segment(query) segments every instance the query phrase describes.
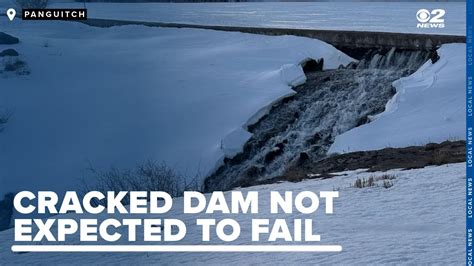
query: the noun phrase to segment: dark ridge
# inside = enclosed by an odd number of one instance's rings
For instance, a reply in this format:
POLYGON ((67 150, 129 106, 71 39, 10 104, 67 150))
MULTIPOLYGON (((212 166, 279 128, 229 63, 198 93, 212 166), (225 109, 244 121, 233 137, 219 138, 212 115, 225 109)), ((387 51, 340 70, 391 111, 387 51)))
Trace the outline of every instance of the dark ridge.
POLYGON ((1 52, 0 53, 0 57, 11 56, 17 56, 19 55, 17 51, 13 49, 6 49, 1 52))
POLYGON ((3 45, 8 45, 15 44, 19 43, 19 39, 11 35, 7 34, 3 32, 0 32, 0 45, 5 44, 3 45))
POLYGON ((368 169, 369 172, 382 171, 386 171, 392 169, 416 169, 434 165, 442 165, 452 163, 459 163, 465 161, 465 141, 447 141, 440 143, 431 143, 424 146, 415 146, 400 148, 387 148, 379 150, 355 152, 331 156, 317 161, 306 161, 291 167, 281 176, 260 182, 252 182, 242 183, 242 186, 251 186, 261 184, 266 184, 284 181, 297 182, 304 179, 319 178, 328 178, 333 177, 336 172, 361 169, 368 169))

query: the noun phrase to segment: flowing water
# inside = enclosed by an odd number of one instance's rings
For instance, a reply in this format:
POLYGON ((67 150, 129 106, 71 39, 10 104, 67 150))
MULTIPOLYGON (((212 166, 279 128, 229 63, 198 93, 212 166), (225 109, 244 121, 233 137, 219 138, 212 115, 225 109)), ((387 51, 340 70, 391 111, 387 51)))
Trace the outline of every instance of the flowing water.
POLYGON ((325 157, 330 146, 336 136, 355 127, 370 122, 371 116, 383 112, 387 102, 396 92, 391 82, 412 73, 433 56, 429 51, 397 51, 393 49, 387 52, 368 51, 358 63, 352 63, 346 67, 335 70, 322 71, 313 69, 319 65, 313 61, 305 67, 308 82, 293 89, 297 92, 294 96, 285 99, 273 106, 269 114, 256 123, 247 128, 253 135, 250 140, 245 144, 243 152, 232 158, 225 158, 222 166, 206 179, 205 186, 207 191, 227 189, 239 186, 244 186, 251 181, 268 179, 283 174, 289 165, 301 163, 308 160, 315 161, 325 157))

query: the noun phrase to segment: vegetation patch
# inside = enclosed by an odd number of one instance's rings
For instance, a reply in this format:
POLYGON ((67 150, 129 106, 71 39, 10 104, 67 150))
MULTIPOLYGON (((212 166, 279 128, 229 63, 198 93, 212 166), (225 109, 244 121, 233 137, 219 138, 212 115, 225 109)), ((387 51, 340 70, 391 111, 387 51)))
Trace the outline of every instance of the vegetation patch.
MULTIPOLYGON (((201 187, 198 179, 198 175, 192 178, 187 177, 177 172, 163 163, 157 163, 153 161, 148 161, 138 164, 134 169, 120 169, 113 167, 104 171, 99 171, 93 168, 88 169, 91 174, 88 178, 83 178, 83 192, 94 191, 99 191, 105 194, 109 191, 113 191, 117 193, 121 191, 162 191, 166 192, 173 197, 179 197, 183 195, 184 191, 201 191, 201 187)), ((126 205, 129 204, 128 194, 121 202, 126 205)), ((96 202, 96 204, 103 204, 106 202, 96 202)))
POLYGON ((351 184, 351 187, 357 188, 376 187, 383 187, 387 189, 393 186, 393 181, 396 177, 395 175, 385 174, 384 174, 380 176, 371 176, 367 178, 359 178, 353 183, 355 184, 351 184))

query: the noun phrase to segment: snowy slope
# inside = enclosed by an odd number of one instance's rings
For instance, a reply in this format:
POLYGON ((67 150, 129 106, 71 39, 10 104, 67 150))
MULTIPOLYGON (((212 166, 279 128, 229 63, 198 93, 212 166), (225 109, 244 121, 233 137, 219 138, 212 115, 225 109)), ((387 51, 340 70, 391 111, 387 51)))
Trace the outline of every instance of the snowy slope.
MULTIPOLYGON (((101 18, 146 21, 173 22, 196 24, 263 27, 321 29, 344 30, 371 31, 397 32, 465 35, 465 2, 459 2, 338 2, 284 2, 276 3, 271 3, 132 3, 114 4, 108 3, 86 3, 89 17, 94 18, 101 18), (445 21, 445 28, 417 28, 416 12, 420 9, 426 9, 431 10, 440 8, 446 10, 445 21)), ((83 7, 82 3, 67 4, 59 2, 52 7, 83 7)))
POLYGON ((398 80, 393 83, 397 93, 386 106, 386 111, 376 117, 374 121, 351 130, 338 136, 330 149, 329 153, 340 153, 364 150, 375 150, 390 147, 402 147, 414 145, 423 145, 430 142, 441 142, 445 140, 458 140, 465 139, 465 44, 448 44, 442 46, 438 51, 441 59, 433 65, 430 60, 411 76, 398 80))
POLYGON ((0 29, 19 37, 22 43, 14 46, 29 65, 31 75, 22 77, 0 76, 0 106, 14 110, 13 117, 0 137, 0 194, 11 190, 30 189, 62 190, 74 187, 83 170, 91 165, 99 170, 113 165, 120 168, 134 167, 136 163, 146 160, 164 161, 181 172, 193 176, 199 171, 205 175, 223 155, 223 150, 231 152, 242 145, 249 135, 241 128, 250 119, 256 119, 269 104, 292 93, 290 84, 301 82, 304 75, 298 64, 307 58, 324 58, 325 68, 336 68, 341 64, 347 64, 351 59, 331 46, 318 40, 288 36, 275 37, 213 31, 184 29, 165 29, 136 26, 117 27, 105 29, 89 27, 78 23, 50 22, 7 22, 1 21, 0 29))
MULTIPOLYGON (((243 191, 258 190, 261 195, 260 210, 269 210, 268 194, 270 190, 315 191, 339 189, 340 198, 335 199, 334 215, 324 215, 322 208, 311 216, 315 223, 314 232, 321 234, 321 244, 340 244, 343 248, 343 252, 332 254, 304 253, 131 253, 83 254, 57 253, 52 254, 38 253, 13 254, 9 249, 12 244, 13 230, 0 232, 0 257, 3 262, 22 264, 32 263, 49 265, 58 263, 79 264, 150 264, 175 265, 180 264, 193 265, 226 264, 239 265, 243 264, 272 265, 284 263, 288 265, 315 264, 328 265, 335 264, 366 265, 423 265, 435 263, 441 265, 462 265, 464 261, 464 235, 465 221, 463 201, 464 197, 465 163, 454 164, 407 171, 393 170, 388 172, 396 176, 393 187, 386 189, 382 187, 358 188, 349 187, 358 178, 366 178, 373 174, 357 171, 348 172, 347 175, 324 180, 310 180, 297 183, 284 183, 248 188, 243 191)), ((189 224, 187 238, 178 244, 200 244, 200 229, 191 225, 195 218, 211 218, 221 219, 229 217, 221 214, 209 215, 181 215, 181 199, 177 198, 174 212, 153 218, 178 218, 189 224)), ((249 233, 251 218, 273 218, 263 212, 258 215, 229 215, 242 225, 242 234, 241 239, 230 244, 251 244, 249 233)), ((279 215, 279 218, 308 218, 307 215, 279 215)), ((76 244, 78 239, 72 239, 68 244, 76 244)), ((224 244, 221 242, 211 242, 211 244, 224 244)), ((378 177, 382 173, 374 173, 378 177)), ((121 233, 126 235, 125 229, 121 233)))

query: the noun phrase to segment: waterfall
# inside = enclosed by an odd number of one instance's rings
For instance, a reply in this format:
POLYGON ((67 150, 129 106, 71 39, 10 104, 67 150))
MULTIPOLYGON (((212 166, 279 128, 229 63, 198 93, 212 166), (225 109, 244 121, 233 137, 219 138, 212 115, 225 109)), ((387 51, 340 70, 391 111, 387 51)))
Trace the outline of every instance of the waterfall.
POLYGON ((384 53, 378 51, 368 50, 365 56, 357 63, 353 63, 335 70, 319 71, 306 71, 307 83, 294 88, 297 94, 274 105, 269 114, 256 123, 247 128, 253 135, 244 146, 243 152, 232 158, 225 158, 223 165, 205 180, 205 187, 207 191, 229 189, 233 187, 244 186, 256 180, 260 181, 282 175, 289 165, 315 162, 327 156, 327 151, 337 135, 370 121, 370 116, 383 112, 386 103, 394 95, 395 91, 391 84, 395 80, 412 73, 430 58, 430 52, 424 51, 400 51, 394 48, 384 53))

